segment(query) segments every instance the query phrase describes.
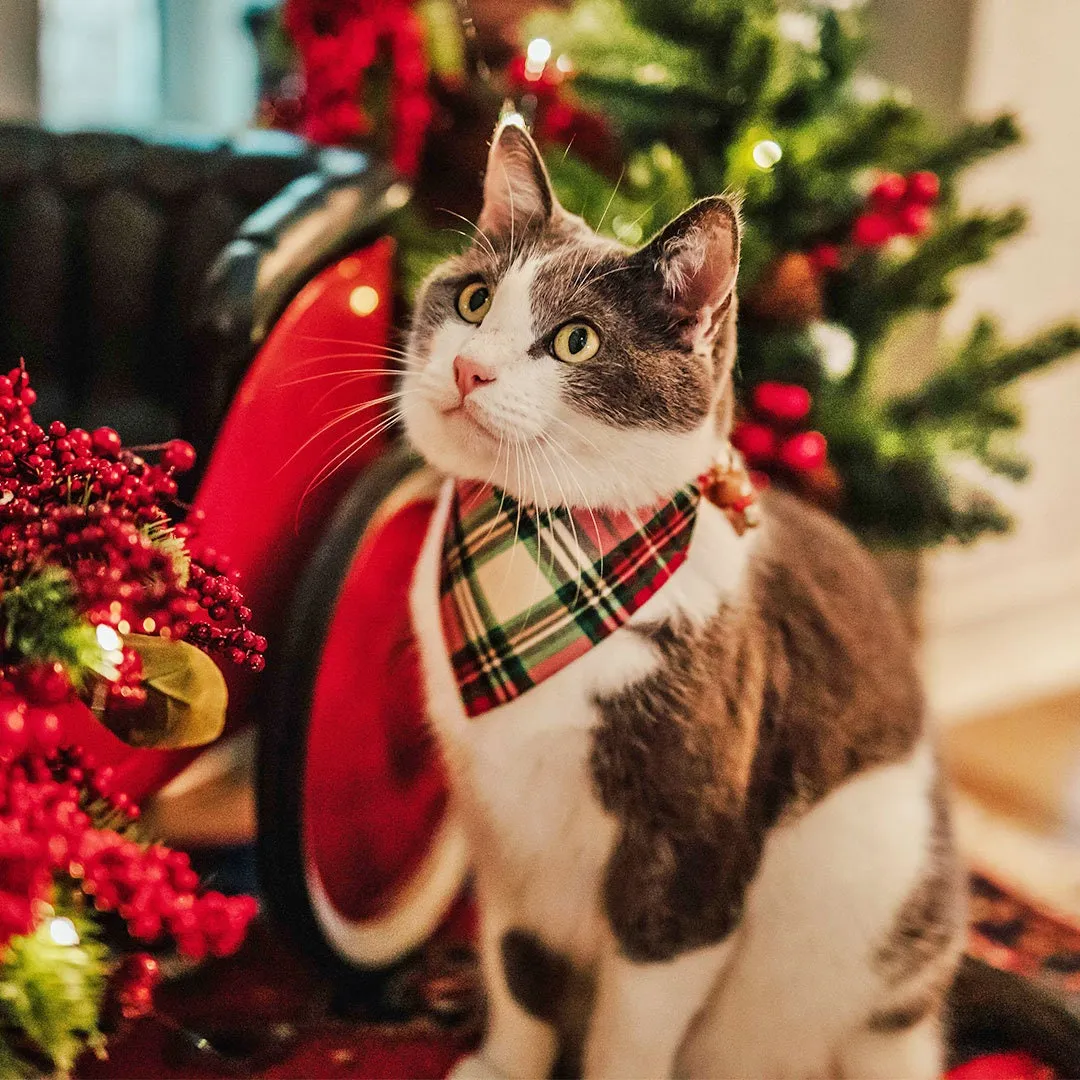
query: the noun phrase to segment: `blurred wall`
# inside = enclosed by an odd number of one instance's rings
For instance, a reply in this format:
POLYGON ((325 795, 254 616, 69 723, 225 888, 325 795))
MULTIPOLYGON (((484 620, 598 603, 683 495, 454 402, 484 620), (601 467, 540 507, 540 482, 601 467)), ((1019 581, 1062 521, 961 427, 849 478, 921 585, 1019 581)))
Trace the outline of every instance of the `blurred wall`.
MULTIPOLYGON (((1020 487, 1002 483, 1000 493, 1016 514, 1018 526, 1012 537, 984 542, 970 551, 945 551, 927 560, 925 671, 933 707, 947 721, 1080 684, 1080 361, 1074 358, 1052 371, 1030 378, 1019 392, 1028 412, 1022 447, 1034 464, 1031 479, 1020 487)), ((1028 137, 1021 148, 972 171, 963 193, 970 206, 1026 205, 1032 220, 1027 234, 1003 248, 992 264, 968 271, 942 329, 946 335, 961 335, 980 312, 990 311, 1008 332, 1020 338, 1063 318, 1080 319, 1080 207, 1073 179, 1080 174, 1080 69, 1075 58, 1080 35, 1080 1, 1068 0, 973 0, 966 46, 951 65, 962 77, 958 104, 977 117, 1005 109, 1015 110, 1028 137)), ((927 0, 877 0, 877 6, 901 9, 927 8, 927 0)), ((936 0, 940 30, 950 23, 950 0, 936 0)), ((938 71, 929 83, 946 103, 949 93, 938 71)))
POLYGON ((0 0, 0 119, 33 119, 38 111, 37 25, 38 19, 38 0, 0 0))
POLYGON ((162 118, 171 125, 188 125, 222 134, 237 132, 249 126, 257 105, 257 61, 254 48, 243 20, 249 0, 157 0, 160 4, 163 45, 162 118))
POLYGON ((150 128, 160 120, 161 40, 157 0, 39 0, 40 19, 38 51, 40 114, 43 124, 63 128, 99 127, 108 128, 150 128))

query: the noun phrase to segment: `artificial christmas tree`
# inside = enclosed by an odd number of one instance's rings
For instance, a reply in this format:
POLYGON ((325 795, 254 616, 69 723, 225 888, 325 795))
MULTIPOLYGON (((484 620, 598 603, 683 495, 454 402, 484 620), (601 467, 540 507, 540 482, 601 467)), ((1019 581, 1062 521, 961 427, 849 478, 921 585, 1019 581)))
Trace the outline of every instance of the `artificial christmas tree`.
MULTIPOLYGON (((885 398, 876 392, 884 340, 906 317, 948 305, 956 271, 988 259, 998 244, 1023 229, 1020 209, 964 211, 957 184, 965 168, 1014 144, 1021 137, 1011 117, 1001 116, 942 135, 910 101, 909 95, 858 73, 866 26, 854 0, 691 0, 581 0, 567 12, 542 11, 525 21, 521 53, 492 76, 483 60, 465 66, 471 43, 449 2, 419 4, 438 102, 419 179, 437 176, 439 199, 413 208, 398 224, 407 287, 461 240, 443 209, 448 175, 466 192, 475 188, 476 132, 489 132, 502 99, 508 96, 535 129, 563 204, 627 244, 639 244, 696 198, 723 191, 741 194, 744 223, 738 393, 747 404, 762 381, 801 386, 813 402, 805 426, 818 435, 802 449, 827 452, 831 483, 808 485, 790 454, 759 461, 759 468, 830 507, 869 543, 917 548, 1007 530, 1009 517, 983 489, 961 478, 957 465, 966 458, 985 471, 1020 480, 1027 469, 1011 444, 1022 419, 1008 388, 1019 379, 1080 347, 1080 328, 1067 323, 1019 345, 1001 340, 992 319, 981 320, 965 341, 943 347, 936 374, 919 387, 885 398), (486 101, 488 123, 454 126, 486 101)), ((308 6, 292 0, 285 12, 334 10, 335 18, 312 21, 298 41, 305 58, 335 36, 351 41, 372 16, 360 0, 308 6)), ((321 130, 309 111, 308 130, 321 130)))
MULTIPOLYGON (((960 458, 974 458, 986 471, 1020 479, 1026 468, 1010 444, 1021 417, 1007 390, 1016 379, 1080 348, 1080 328, 1064 324, 1022 345, 1003 342, 990 319, 980 321, 965 342, 944 349, 936 374, 916 389, 883 399, 875 393, 876 366, 886 335, 911 314, 948 305, 955 271, 987 259, 997 244, 1023 228, 1022 210, 964 212, 958 197, 958 180, 966 167, 1015 143, 1020 133, 1008 115, 964 126, 949 135, 938 134, 905 94, 857 75, 865 31, 858 4, 818 1, 779 5, 770 0, 702 0, 678 6, 653 0, 582 0, 567 15, 538 14, 526 32, 549 43, 553 62, 574 73, 561 96, 603 112, 620 130, 628 156, 627 170, 602 227, 630 243, 650 234, 667 216, 668 206, 652 206, 658 168, 687 199, 725 190, 742 192, 746 227, 741 281, 739 392, 748 404, 760 382, 780 381, 804 386, 814 398, 808 421, 822 435, 841 485, 836 511, 867 541, 921 547, 1008 528, 1008 518, 986 493, 959 480, 953 467, 960 458)), ((595 219, 611 195, 610 179, 580 161, 576 142, 547 156, 561 199, 595 219)), ((791 467, 778 448, 775 460, 758 464, 780 477, 791 467)))

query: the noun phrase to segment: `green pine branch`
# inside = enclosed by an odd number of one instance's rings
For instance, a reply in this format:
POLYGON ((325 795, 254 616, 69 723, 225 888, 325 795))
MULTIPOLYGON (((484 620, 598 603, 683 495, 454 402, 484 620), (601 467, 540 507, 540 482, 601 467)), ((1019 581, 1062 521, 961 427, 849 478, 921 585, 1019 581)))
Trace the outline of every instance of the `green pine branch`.
POLYGON ((820 147, 812 159, 805 163, 805 167, 837 173, 849 173, 862 168, 886 166, 919 144, 925 133, 925 120, 912 106, 892 98, 886 98, 871 105, 846 108, 825 120, 819 120, 817 126, 821 131, 820 147))
MULTIPOLYGON (((30 934, 10 939, 0 966, 0 1012, 6 1029, 18 1031, 32 1048, 50 1060, 60 1075, 68 1075, 81 1051, 101 1044, 98 1021, 106 984, 105 948, 97 939, 94 924, 73 907, 57 903, 55 917, 69 919, 79 937, 76 944, 57 943, 50 932, 51 915, 30 934)), ((0 1060, 4 1075, 18 1075, 24 1066, 32 1070, 31 1075, 40 1075, 40 1070, 24 1059, 16 1044, 6 1041, 0 1060)))
POLYGON ((935 172, 945 182, 951 181, 957 174, 984 159, 995 155, 1017 144, 1021 140, 1022 135, 1014 117, 1009 114, 1003 114, 987 122, 966 124, 952 136, 926 151, 917 160, 910 163, 911 167, 925 169, 935 172))
MULTIPOLYGON (((994 417, 981 402, 984 397, 1009 385, 1022 376, 1035 372, 1080 349, 1080 325, 1069 322, 1051 328, 1025 343, 1009 347, 1001 346, 992 322, 985 318, 977 324, 967 342, 957 353, 953 360, 932 376, 922 386, 888 403, 888 415, 892 422, 901 426, 952 421, 965 416, 978 416, 981 408, 984 426, 994 422, 994 417)), ((1015 415, 999 403, 1005 424, 1015 421, 1015 415)))

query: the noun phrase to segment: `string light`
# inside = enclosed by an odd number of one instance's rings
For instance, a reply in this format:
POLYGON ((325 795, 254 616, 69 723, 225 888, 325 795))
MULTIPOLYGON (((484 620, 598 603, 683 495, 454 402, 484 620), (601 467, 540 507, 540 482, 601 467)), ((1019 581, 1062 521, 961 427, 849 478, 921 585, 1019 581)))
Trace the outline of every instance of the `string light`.
POLYGON ((551 57, 552 47, 549 41, 543 38, 535 38, 528 44, 526 54, 529 61, 535 64, 544 65, 551 57))
POLYGON ((626 219, 617 215, 612 219, 612 228, 617 238, 624 243, 633 245, 639 243, 643 237, 643 227, 639 221, 626 219))
POLYGON ((57 946, 72 947, 80 944, 80 937, 74 923, 68 917, 55 917, 48 920, 47 927, 50 938, 57 946))
POLYGON ((556 60, 555 63, 556 68, 563 74, 569 74, 573 69, 572 62, 567 54, 560 54, 556 60))
POLYGON ((95 634, 98 645, 106 652, 110 652, 120 650, 123 644, 121 637, 112 627, 102 623, 97 625, 95 630, 95 634))
POLYGON ((653 62, 642 66, 635 70, 634 75, 637 82, 644 85, 654 85, 662 83, 668 80, 668 69, 661 64, 653 62))
POLYGON ((512 126, 524 129, 527 127, 524 116, 520 112, 514 111, 510 111, 505 113, 501 116, 499 125, 500 129, 508 126, 512 126))
POLYGON ((778 14, 778 28, 782 37, 808 50, 813 51, 820 48, 819 20, 806 12, 792 11, 784 11, 778 14))
POLYGON ((408 201, 411 194, 411 190, 408 185, 402 182, 397 182, 389 186, 384 193, 383 198, 384 203, 391 209, 398 209, 405 205, 408 201))
POLYGON ((756 165, 763 170, 770 170, 782 159, 783 151, 779 144, 772 140, 762 140, 755 144, 752 151, 752 157, 756 165))
POLYGON ((526 53, 525 76, 532 81, 539 79, 552 53, 552 47, 550 42, 543 38, 534 38, 527 46, 526 53))
POLYGON ((839 324, 817 321, 810 326, 809 332, 822 366, 829 375, 835 378, 842 378, 848 375, 853 368, 856 360, 857 346, 853 337, 847 329, 839 324))
POLYGON ((371 314, 379 307, 380 299, 378 291, 369 285, 363 285, 355 288, 351 291, 348 302, 351 311, 358 316, 366 316, 371 314))

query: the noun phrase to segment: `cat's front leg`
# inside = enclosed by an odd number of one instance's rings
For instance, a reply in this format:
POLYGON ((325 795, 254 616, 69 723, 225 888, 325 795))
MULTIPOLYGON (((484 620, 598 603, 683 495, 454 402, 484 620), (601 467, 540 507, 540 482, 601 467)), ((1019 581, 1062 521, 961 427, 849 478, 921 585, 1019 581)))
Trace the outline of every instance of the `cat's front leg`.
POLYGON ((733 948, 734 934, 719 944, 686 952, 672 959, 659 962, 636 962, 625 958, 614 944, 599 966, 596 1002, 585 1051, 585 1077, 589 1080, 612 1080, 629 1077, 671 1078, 677 1053, 695 1017, 719 979, 733 948))
POLYGON ((485 1036, 477 1053, 460 1060, 450 1075, 450 1080, 500 1080, 504 1078, 542 1078, 550 1075, 557 1051, 557 1037, 552 1026, 533 1015, 518 998, 512 989, 507 966, 513 963, 513 951, 507 944, 514 941, 516 932, 509 916, 509 905, 499 899, 498 890, 483 886, 478 879, 475 888, 480 917, 479 951, 487 1001, 487 1020, 485 1036))

